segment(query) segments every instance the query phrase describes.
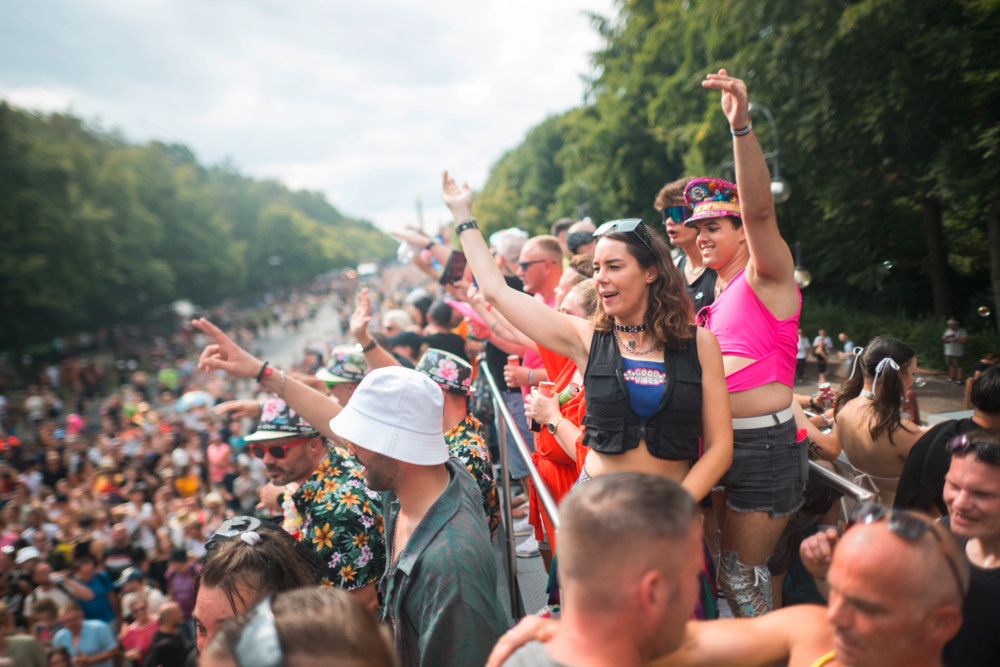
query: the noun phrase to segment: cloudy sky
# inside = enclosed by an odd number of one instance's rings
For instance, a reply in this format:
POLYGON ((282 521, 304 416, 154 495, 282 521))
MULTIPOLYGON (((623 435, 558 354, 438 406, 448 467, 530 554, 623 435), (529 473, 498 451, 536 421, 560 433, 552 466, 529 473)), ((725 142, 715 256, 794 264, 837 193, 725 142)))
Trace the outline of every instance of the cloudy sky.
POLYGON ((447 217, 439 199, 440 169, 447 168, 476 189, 484 184, 490 165, 547 116, 581 104, 585 90, 581 77, 590 73, 588 54, 600 46, 586 13, 612 14, 612 0, 368 0, 356 3, 333 0, 6 0, 0 2, 0 96, 17 105, 46 111, 69 110, 137 142, 154 139, 188 145, 206 165, 229 160, 244 174, 281 179, 291 187, 321 190, 344 214, 371 219, 387 230, 416 222, 415 198, 422 197, 427 225, 447 217))

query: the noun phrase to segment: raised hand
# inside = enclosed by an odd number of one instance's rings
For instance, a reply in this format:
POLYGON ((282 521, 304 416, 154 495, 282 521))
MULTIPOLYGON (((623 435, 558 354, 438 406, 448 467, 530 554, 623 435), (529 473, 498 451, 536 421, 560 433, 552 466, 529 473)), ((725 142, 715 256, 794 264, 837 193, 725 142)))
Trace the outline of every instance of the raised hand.
POLYGON ((816 533, 803 540, 800 545, 800 556, 805 567, 813 576, 819 579, 825 578, 826 574, 829 569, 834 548, 839 538, 837 531, 831 527, 825 531, 816 533))
POLYGON ((192 321, 193 326, 212 338, 215 342, 206 346, 202 352, 198 364, 199 369, 206 372, 218 369, 240 378, 255 378, 261 369, 262 362, 234 342, 212 323, 206 319, 201 318, 192 321))
POLYGON ((443 171, 442 199, 452 212, 456 221, 466 218, 472 217, 472 193, 467 183, 463 183, 461 187, 449 175, 447 171, 443 171))
POLYGON ((226 401, 217 405, 212 408, 213 412, 218 415, 223 415, 231 413, 234 418, 255 418, 260 416, 261 410, 260 404, 255 400, 249 399, 234 400, 226 401))
POLYGON ((367 344, 370 340, 368 329, 371 318, 370 298, 368 288, 362 288, 357 295, 358 301, 357 305, 350 319, 349 327, 352 334, 357 341, 363 345, 367 344))
POLYGON ((406 230, 390 232, 392 236, 408 243, 416 250, 422 250, 427 247, 428 243, 431 241, 430 237, 418 229, 413 227, 408 227, 406 230))
POLYGON ((721 99, 722 108, 732 128, 737 129, 743 128, 750 122, 747 86, 743 80, 729 76, 725 69, 720 69, 717 74, 709 73, 702 83, 702 87, 720 90, 722 94, 721 99))

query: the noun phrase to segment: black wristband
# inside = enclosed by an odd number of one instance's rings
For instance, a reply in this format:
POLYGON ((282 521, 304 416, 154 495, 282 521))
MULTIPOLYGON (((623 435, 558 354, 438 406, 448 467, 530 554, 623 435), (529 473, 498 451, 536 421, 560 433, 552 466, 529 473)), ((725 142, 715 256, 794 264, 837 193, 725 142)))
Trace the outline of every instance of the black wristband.
POLYGON ((269 361, 264 361, 256 377, 256 382, 260 383, 263 377, 265 371, 269 364, 269 361))
POLYGON ((430 239, 424 248, 424 249, 429 251, 436 243, 433 239, 431 241, 430 239))
POLYGON ((731 134, 736 137, 743 136, 750 133, 752 129, 752 122, 748 122, 748 123, 744 128, 737 129, 730 127, 731 134))
POLYGON ((377 344, 376 339, 372 338, 369 344, 363 347, 358 343, 358 350, 363 354, 369 352, 375 348, 377 344))
POLYGON ((469 218, 456 226, 455 230, 457 235, 459 235, 463 232, 469 229, 478 229, 478 225, 475 218, 469 218))

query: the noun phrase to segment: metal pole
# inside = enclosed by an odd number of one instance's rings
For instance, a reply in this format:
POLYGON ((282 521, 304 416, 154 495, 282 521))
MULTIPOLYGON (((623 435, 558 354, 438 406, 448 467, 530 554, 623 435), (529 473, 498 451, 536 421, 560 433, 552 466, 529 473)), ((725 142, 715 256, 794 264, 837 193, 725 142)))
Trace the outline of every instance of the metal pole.
POLYGON ((813 461, 809 460, 809 467, 810 476, 815 475, 823 483, 853 498, 857 501, 873 501, 875 497, 874 493, 857 485, 813 461))
POLYGON ((507 424, 504 414, 500 409, 501 404, 506 407, 501 397, 497 395, 495 386, 485 361, 480 361, 479 373, 485 373, 488 380, 496 414, 502 417, 497 421, 498 449, 500 454, 503 495, 506 500, 503 504, 505 531, 505 550, 511 609, 511 616, 516 619, 524 615, 523 605, 519 592, 519 585, 517 579, 515 546, 512 522, 509 466, 506 442, 507 424))
MULTIPOLYGON (((542 508, 546 513, 554 530, 558 531, 559 527, 557 504, 551 495, 545 483, 532 463, 531 454, 514 423, 513 419, 505 403, 499 397, 500 393, 491 375, 487 372, 486 377, 494 396, 494 400, 514 438, 514 442, 528 469, 530 478, 541 501, 542 508)), ((485 363, 484 361, 480 363, 480 371, 484 371, 485 363)))

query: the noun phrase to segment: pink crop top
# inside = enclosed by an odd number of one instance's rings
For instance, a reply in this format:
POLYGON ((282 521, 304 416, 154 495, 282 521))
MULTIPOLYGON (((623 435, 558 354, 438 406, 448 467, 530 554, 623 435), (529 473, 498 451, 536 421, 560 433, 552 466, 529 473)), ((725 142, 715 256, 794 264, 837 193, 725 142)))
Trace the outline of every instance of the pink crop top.
POLYGON ((752 363, 726 376, 727 387, 730 392, 745 391, 775 381, 792 387, 796 362, 798 321, 801 310, 801 294, 796 286, 800 306, 794 315, 784 320, 777 320, 755 294, 745 278, 744 269, 736 276, 711 305, 705 307, 699 314, 703 325, 717 337, 722 354, 755 359, 752 363))

